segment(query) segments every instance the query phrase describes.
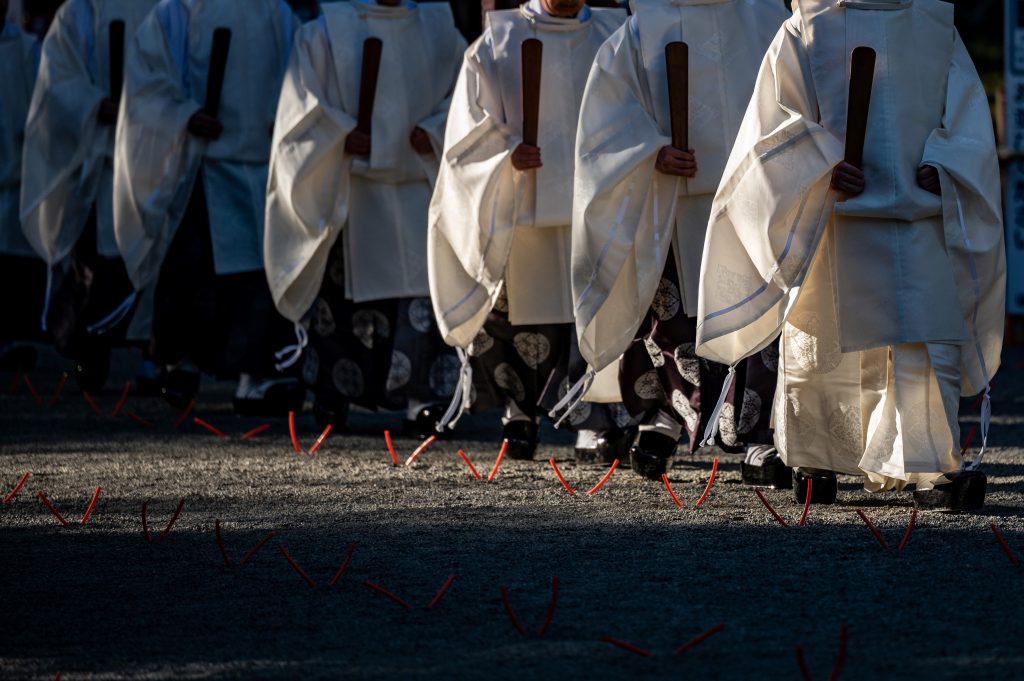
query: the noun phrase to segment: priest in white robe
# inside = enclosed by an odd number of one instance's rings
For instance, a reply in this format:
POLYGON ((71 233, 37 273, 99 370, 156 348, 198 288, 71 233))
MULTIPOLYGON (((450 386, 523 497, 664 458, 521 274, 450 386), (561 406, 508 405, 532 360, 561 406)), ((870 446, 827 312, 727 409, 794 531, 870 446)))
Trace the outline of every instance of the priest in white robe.
MULTIPOLYGON (((572 284, 580 349, 594 376, 618 370, 617 388, 625 406, 641 421, 639 437, 629 454, 634 471, 656 481, 667 469, 681 436, 691 452, 700 445, 705 426, 721 414, 723 445, 733 451, 749 446, 762 460, 771 454, 768 409, 773 396, 775 358, 769 354, 746 365, 721 408, 713 408, 727 377, 726 367, 699 359, 695 353, 698 279, 704 236, 713 197, 755 81, 761 59, 778 28, 789 15, 782 3, 774 0, 653 0, 636 2, 631 20, 616 32, 598 53, 584 96, 577 139, 572 249, 572 284), (688 45, 688 149, 673 148, 665 47, 680 40, 688 45)), ((589 388, 588 399, 602 399, 607 391, 600 379, 589 388)))
POLYGON ((290 324, 276 312, 263 273, 262 240, 266 182, 276 104, 297 21, 285 0, 162 0, 141 24, 128 48, 124 99, 117 132, 114 189, 114 213, 117 243, 132 281, 138 290, 154 287, 152 348, 156 360, 163 370, 163 395, 176 406, 186 406, 198 391, 201 372, 239 378, 233 404, 238 413, 274 416, 301 407, 305 392, 298 381, 275 370, 275 350, 294 340, 290 324), (232 31, 216 116, 207 109, 208 84, 215 29, 224 27, 232 31))
MULTIPOLYGON (((626 19, 622 10, 586 8, 581 0, 533 0, 517 9, 487 13, 485 32, 467 51, 449 117, 440 175, 431 206, 429 245, 430 284, 435 313, 446 341, 460 350, 464 364, 460 390, 441 426, 452 424, 464 408, 503 408, 504 438, 509 441, 509 456, 531 459, 537 446, 539 416, 565 393, 573 347, 570 266, 573 152, 580 101, 593 58, 603 42, 626 19), (523 144, 523 84, 521 47, 525 39, 539 39, 543 45, 537 147, 523 144)), ((577 429, 610 431, 603 448, 613 450, 625 436, 606 407, 586 404, 572 412, 568 421, 577 429)), ((582 456, 589 456, 601 443, 579 441, 582 456)))
POLYGON ((731 366, 781 338, 780 374, 774 416, 778 448, 787 462, 813 476, 831 471, 862 476, 867 490, 899 489, 912 482, 920 490, 947 484, 960 470, 958 408, 961 397, 983 392, 981 440, 987 439, 989 382, 999 366, 1004 317, 1005 263, 998 164, 986 94, 953 24, 953 5, 935 0, 799 0, 796 14, 779 32, 768 53, 713 208, 702 270, 698 353, 731 366), (843 161, 851 54, 859 45, 875 49, 877 58, 861 169, 843 161))
POLYGON ((308 339, 302 363, 302 377, 315 396, 318 419, 341 427, 351 404, 373 409, 404 410, 407 435, 429 437, 460 376, 458 359, 439 334, 428 295, 426 252, 428 207, 439 161, 450 97, 466 46, 447 3, 417 3, 394 0, 357 0, 325 4, 320 19, 303 27, 297 35, 278 108, 267 201, 264 258, 273 298, 281 314, 301 326, 300 334, 308 339), (371 37, 381 40, 382 52, 369 131, 358 128, 364 41, 371 37))
POLYGON ((41 61, 25 129, 20 211, 24 235, 49 268, 45 322, 58 349, 75 361, 75 377, 84 390, 100 390, 108 372, 110 347, 124 342, 126 335, 145 341, 146 331, 129 334, 129 327, 138 299, 127 275, 114 236, 112 197, 114 136, 119 102, 111 82, 109 27, 113 21, 123 21, 127 37, 155 4, 155 0, 68 0, 59 10, 43 44, 41 61), (56 267, 66 268, 60 287, 52 285, 56 267))

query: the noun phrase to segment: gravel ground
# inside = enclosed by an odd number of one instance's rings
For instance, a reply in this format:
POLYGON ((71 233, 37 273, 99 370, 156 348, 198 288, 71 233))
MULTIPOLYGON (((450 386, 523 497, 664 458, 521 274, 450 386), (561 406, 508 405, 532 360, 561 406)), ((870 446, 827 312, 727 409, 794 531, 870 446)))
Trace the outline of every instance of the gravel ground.
MULTIPOLYGON (((498 450, 494 416, 473 416, 460 425, 459 440, 435 443, 409 468, 392 467, 380 432, 400 428, 397 416, 354 413, 348 432, 331 436, 315 457, 295 455, 283 420, 247 442, 238 437, 263 421, 235 418, 223 383, 207 391, 194 413, 229 434, 221 440, 189 421, 175 430, 177 414, 157 400, 132 397, 119 417, 97 417, 70 384, 56 407, 38 407, 23 384, 10 395, 11 374, 0 376, 0 495, 6 495, 27 470, 32 476, 10 503, 0 507, 0 679, 236 678, 437 678, 452 679, 591 678, 802 679, 794 647, 801 644, 813 679, 828 679, 848 625, 843 679, 1022 679, 1024 674, 1024 575, 1004 555, 989 526, 995 522, 1016 554, 1024 558, 1024 351, 1010 351, 996 382, 987 507, 974 515, 921 514, 904 551, 896 551, 913 509, 909 493, 868 496, 852 478, 842 478, 839 504, 812 508, 805 528, 794 527, 801 511, 787 492, 765 492, 792 527, 782 528, 740 481, 738 460, 725 454, 706 504, 692 508, 708 481, 713 451, 678 460, 669 477, 686 508, 677 508, 663 487, 619 469, 593 498, 582 493, 604 476, 605 467, 575 464, 567 436, 548 430, 537 462, 505 461, 493 483, 474 481, 456 452, 463 448, 486 477, 498 450), (865 510, 891 546, 884 551, 854 511, 865 510), (725 628, 680 656, 679 645, 720 623, 725 628), (544 460, 553 456, 578 496, 568 496, 544 460), (35 496, 41 489, 71 524, 63 528, 35 496), (316 584, 312 589, 285 561, 281 544, 316 584), (368 580, 389 590, 412 606, 408 610, 365 585, 368 580), (552 602, 552 578, 558 577, 557 604, 545 635, 539 634, 552 602), (97 485, 103 492, 88 524, 79 523, 97 485), (503 606, 502 586, 526 634, 518 633, 503 606), (600 640, 618 638, 651 653, 645 657, 600 640), (269 532, 277 534, 244 565, 239 560, 269 532), (225 565, 213 529, 218 519, 231 565, 225 565), (332 589, 327 585, 355 543, 348 567, 332 589), (182 497, 184 507, 172 531, 159 538, 182 497), (142 503, 148 503, 151 543, 142 535, 142 503), (432 609, 428 605, 451 575, 451 587, 432 609), (130 411, 154 423, 148 429, 125 415, 130 411)), ((48 357, 30 377, 46 399, 55 389, 60 362, 48 357)), ((298 419, 299 438, 308 448, 319 432, 308 414, 298 419)), ((119 398, 116 390, 96 398, 108 415, 119 398)), ((396 437, 398 456, 408 456, 417 443, 396 437)), ((965 429, 978 420, 964 408, 965 429)))

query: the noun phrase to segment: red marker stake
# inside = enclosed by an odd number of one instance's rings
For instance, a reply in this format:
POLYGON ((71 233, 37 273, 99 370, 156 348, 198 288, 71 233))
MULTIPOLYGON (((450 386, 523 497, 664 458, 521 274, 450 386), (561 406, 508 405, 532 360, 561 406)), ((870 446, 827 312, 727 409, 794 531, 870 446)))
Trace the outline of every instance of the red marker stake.
POLYGON ((57 519, 63 526, 68 526, 69 524, 67 520, 63 517, 50 501, 42 490, 37 492, 37 496, 44 505, 57 519))
POLYGON ((93 411, 97 416, 102 418, 104 415, 103 411, 95 401, 89 394, 89 393, 83 390, 82 393, 84 399, 93 411))
POLYGON ((976 425, 971 428, 965 441, 963 445, 960 454, 962 458, 965 455, 977 430, 978 426, 976 425))
POLYGON ((592 496, 598 492, 608 481, 612 476, 615 471, 620 464, 619 459, 615 459, 607 473, 603 476, 597 484, 587 492, 587 496, 592 496))
POLYGON ((5 505, 10 503, 19 492, 32 473, 30 471, 25 473, 9 494, 4 498, 3 503, 5 505))
POLYGON ((478 481, 482 479, 481 476, 471 462, 465 453, 461 449, 457 452, 469 469, 473 477, 478 481))
POLYGON ((889 547, 885 539, 879 531, 870 520, 864 512, 863 510, 858 509, 856 512, 867 526, 883 549, 888 550, 889 547))
POLYGON ((143 502, 142 507, 142 514, 141 512, 143 534, 146 541, 150 543, 152 542, 152 537, 149 531, 148 524, 148 517, 147 513, 148 509, 148 505, 147 502, 143 502))
POLYGON ((301 455, 304 452, 299 444, 296 434, 295 417, 295 411, 289 411, 288 420, 289 433, 295 454, 301 455))
POLYGON ((549 458, 549 464, 554 471, 558 479, 562 485, 570 495, 575 496, 576 494, 572 488, 567 482, 557 466, 554 458, 549 458))
POLYGON ((159 536, 159 540, 164 540, 175 524, 183 508, 185 501, 184 497, 179 500, 178 505, 165 529, 161 533, 159 536))
POLYGON ((433 609, 440 601, 444 596, 456 578, 456 575, 450 575, 448 578, 434 597, 428 606, 428 609, 433 609))
POLYGON ((271 424, 263 424, 246 432, 241 436, 241 440, 246 441, 251 439, 265 432, 271 428, 271 424))
POLYGON ((101 494, 101 487, 97 487, 91 500, 81 520, 82 525, 86 524, 93 512, 101 494))
POLYGON ((195 401, 193 398, 190 402, 186 408, 177 419, 174 424, 174 429, 180 428, 188 418, 195 406, 195 401))
POLYGON ((487 481, 490 482, 494 480, 502 463, 506 453, 508 445, 508 439, 502 441, 503 442, 497 458, 492 469, 487 477, 487 481))
POLYGON ((154 428, 155 424, 142 417, 132 410, 128 410, 126 413, 131 419, 140 425, 146 428, 154 428))
POLYGON ((367 580, 364 585, 390 599, 405 609, 412 609, 411 605, 403 599, 386 589, 376 584, 371 581, 367 580))
POLYGON ((514 627, 521 635, 526 636, 527 632, 514 611, 511 604, 508 590, 505 586, 501 586, 500 588, 503 604, 509 619, 514 627))
POLYGON ((193 422, 197 425, 207 430, 222 440, 227 437, 225 433, 199 417, 194 417, 193 422))
POLYGON ((557 576, 552 576, 552 595, 550 604, 542 624, 538 631, 538 635, 542 636, 546 634, 549 628, 555 613, 557 606, 558 599, 559 581, 557 576))
POLYGON ((848 637, 848 628, 846 623, 841 624, 839 649, 831 673, 829 677, 829 681, 838 681, 840 675, 844 666, 846 656, 848 637))
POLYGON ((55 406, 59 401, 69 379, 69 375, 67 372, 63 372, 52 397, 50 402, 51 406, 55 406))
POLYGON ((670 495, 675 504, 681 509, 683 505, 682 503, 672 488, 669 482, 668 478, 667 473, 662 473, 662 481, 666 489, 670 495))
POLYGON ((721 623, 714 626, 678 647, 675 652, 676 655, 682 655, 698 645, 707 639, 725 629, 725 623, 721 623))
POLYGON ((117 417, 123 408, 128 398, 132 385, 130 381, 126 381, 124 388, 116 405, 110 415, 112 417, 117 417))
POLYGON ((333 424, 328 424, 308 452, 311 456, 316 454, 316 453, 324 443, 329 436, 333 428, 333 424))
POLYGON ((39 407, 43 406, 44 402, 27 374, 23 374, 22 379, 30 394, 39 407))
POLYGON ((632 644, 605 635, 600 637, 600 640, 635 654, 646 657, 651 657, 652 655, 651 651, 640 648, 632 644))
POLYGON ((400 463, 394 448, 389 431, 385 429, 384 433, 384 437, 386 445, 394 466, 400 466, 400 463))
POLYGON ((902 552, 906 545, 916 524, 917 509, 913 509, 910 520, 906 531, 901 541, 898 546, 898 552, 902 552))
POLYGON ((405 466, 410 466, 431 444, 437 440, 437 435, 430 435, 424 442, 419 445, 413 453, 409 456, 405 462, 405 466))
POLYGON ((317 585, 310 577, 295 561, 291 556, 283 544, 279 544, 278 548, 281 553, 289 564, 295 571, 312 589, 316 589, 317 585))
POLYGON ((1003 550, 1011 562, 1013 566, 1017 567, 1021 564, 1010 547, 1004 539, 1000 531, 995 523, 991 523, 990 526, 992 531, 1003 550))
POLYGON ((271 531, 256 544, 244 555, 239 564, 243 565, 247 564, 264 545, 271 539, 276 536, 276 532, 271 531))
POLYGON ((795 654, 802 678, 806 681, 813 681, 804 654, 803 646, 800 644, 795 645, 795 654))
POLYGON ((709 495, 715 480, 719 463, 718 457, 714 457, 712 469, 710 477, 706 487, 703 493, 697 501, 694 507, 700 507, 705 501, 709 495))
POLYGON ((333 588, 342 576, 350 562, 354 551, 356 547, 356 543, 349 543, 346 553, 339 568, 328 584, 329 587, 333 588))
POLYGON ((812 501, 813 483, 813 479, 807 479, 807 487, 804 507, 798 524, 799 528, 804 526, 809 512, 812 501))
POLYGON ((783 527, 789 527, 786 522, 771 505, 760 490, 761 489, 755 487, 754 491, 762 503, 765 507, 783 527))
POLYGON ((215 519, 215 530, 216 540, 226 566, 231 566, 231 561, 228 555, 222 535, 219 519, 215 519))

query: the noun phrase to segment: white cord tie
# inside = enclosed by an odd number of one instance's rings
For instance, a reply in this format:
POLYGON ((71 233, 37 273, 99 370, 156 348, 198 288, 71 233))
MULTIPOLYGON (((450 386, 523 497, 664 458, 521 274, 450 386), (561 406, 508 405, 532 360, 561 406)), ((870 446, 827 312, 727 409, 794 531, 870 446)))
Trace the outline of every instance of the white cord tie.
POLYGON ((44 333, 48 331, 48 317, 52 295, 53 279, 53 267, 48 265, 43 309, 41 317, 41 329, 44 333))
POLYGON ((304 350, 308 344, 308 334, 304 326, 300 323, 295 323, 294 328, 296 339, 296 343, 285 347, 275 353, 275 358, 280 362, 274 365, 277 371, 281 372, 295 365, 302 356, 304 350))
POLYGON ((700 445, 702 447, 715 445, 715 438, 719 431, 719 422, 723 408, 735 379, 736 371, 735 365, 731 365, 729 369, 728 373, 724 381, 720 395, 711 416, 705 432, 704 438, 700 445))
POLYGON ((436 425, 436 431, 440 433, 449 428, 454 429, 462 415, 469 409, 471 400, 472 380, 472 369, 468 352, 462 348, 455 348, 460 360, 459 378, 451 401, 447 410, 440 421, 436 425))
POLYGON ((557 402, 555 406, 550 410, 549 415, 552 419, 556 419, 554 426, 557 429, 566 421, 584 399, 592 386, 596 378, 596 372, 592 369, 588 369, 586 373, 568 390, 563 398, 557 402), (564 412, 559 418, 558 413, 564 409, 564 412))
POLYGON ((86 332, 90 334, 103 335, 109 332, 119 324, 131 311, 135 304, 138 292, 134 291, 126 298, 109 314, 106 317, 95 323, 86 327, 86 332))

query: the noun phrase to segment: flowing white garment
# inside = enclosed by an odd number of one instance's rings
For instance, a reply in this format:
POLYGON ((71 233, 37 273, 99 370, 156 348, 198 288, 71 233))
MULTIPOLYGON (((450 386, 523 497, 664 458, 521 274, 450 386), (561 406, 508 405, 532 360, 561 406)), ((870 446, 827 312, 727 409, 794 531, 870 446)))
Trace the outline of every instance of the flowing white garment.
POLYGON ((672 246, 682 286, 680 303, 689 315, 696 315, 701 251, 711 203, 756 78, 758 65, 778 28, 788 15, 782 3, 758 0, 659 0, 637 3, 635 16, 609 39, 598 54, 585 93, 577 137, 572 272, 576 324, 582 355, 597 372, 615 362, 633 339, 654 298, 672 246), (687 180, 654 171, 658 150, 672 142, 664 46, 673 41, 687 42, 689 49, 689 139, 698 159, 698 176, 687 180))
POLYGON ((188 204, 197 175, 202 172, 208 207, 215 268, 218 275, 262 270, 262 237, 268 161, 277 99, 296 24, 290 9, 282 0, 247 0, 243 3, 220 0, 163 0, 144 21, 127 47, 125 89, 117 132, 114 190, 114 213, 117 242, 134 285, 139 289, 155 281, 168 248, 188 204), (187 132, 188 119, 201 108, 205 97, 213 32, 217 27, 228 27, 232 35, 218 118, 225 128, 219 139, 207 142, 187 132))
POLYGON ((36 252, 51 266, 63 260, 75 245, 94 206, 97 212, 97 252, 104 257, 119 256, 115 238, 112 205, 114 128, 99 123, 97 115, 102 100, 110 96, 109 25, 114 20, 124 21, 126 42, 157 0, 69 0, 60 8, 43 44, 41 62, 26 125, 22 177, 21 207, 22 229, 36 252))
POLYGON ((574 20, 542 16, 524 6, 516 10, 489 13, 487 31, 467 52, 452 101, 439 177, 430 208, 429 259, 431 296, 441 332, 449 344, 466 349, 482 326, 503 285, 507 283, 512 324, 571 322, 572 312, 568 277, 574 144, 577 118, 589 67, 601 43, 626 19, 622 11, 594 9, 574 20), (520 172, 511 167, 511 153, 522 141, 522 96, 521 45, 526 38, 538 38, 544 45, 538 137, 544 167, 536 171, 520 172))
POLYGON ((448 4, 426 4, 391 8, 364 2, 326 4, 323 17, 299 30, 278 108, 267 202, 264 260, 271 291, 280 313, 296 322, 304 316, 319 292, 331 249, 339 236, 345 240, 346 294, 355 301, 428 296, 426 264, 427 212, 433 182, 436 176, 451 91, 466 44, 457 30, 448 4), (363 42, 370 36, 381 38, 383 50, 372 122, 372 141, 370 158, 351 158, 344 153, 345 138, 357 125, 363 42), (415 153, 408 139, 416 126, 426 131, 436 152, 427 156, 415 153))
POLYGON ((952 23, 952 6, 931 0, 873 3, 848 2, 844 7, 817 0, 799 2, 799 12, 781 29, 768 55, 714 205, 705 248, 700 294, 698 354, 730 365, 770 344, 782 329, 784 362, 776 404, 777 437, 791 464, 867 472, 872 488, 922 481, 956 468, 956 385, 965 395, 983 391, 999 365, 1004 311, 1005 268, 998 168, 990 118, 983 88, 952 23), (843 156, 849 75, 849 54, 859 45, 872 46, 878 53, 864 161, 867 191, 843 202, 829 189, 831 170, 843 156), (916 171, 922 163, 940 169, 942 199, 916 186, 916 171))
POLYGON ((22 232, 19 209, 24 127, 35 77, 34 38, 23 33, 13 21, 5 21, 0 32, 0 80, 4 85, 3 97, 0 101, 0 254, 34 258, 36 254, 22 232))

